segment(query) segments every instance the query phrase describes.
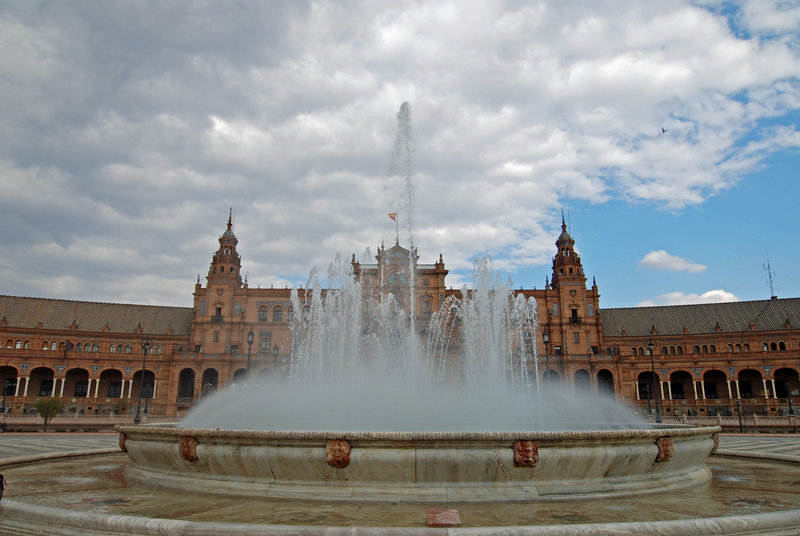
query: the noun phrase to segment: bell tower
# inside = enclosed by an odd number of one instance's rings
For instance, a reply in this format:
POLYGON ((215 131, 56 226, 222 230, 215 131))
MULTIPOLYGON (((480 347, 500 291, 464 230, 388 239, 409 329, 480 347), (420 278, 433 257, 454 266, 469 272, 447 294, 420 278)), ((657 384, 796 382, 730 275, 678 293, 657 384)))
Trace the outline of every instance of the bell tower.
POLYGON ((208 286, 221 283, 227 286, 232 284, 237 288, 242 287, 241 270, 241 260, 236 248, 238 241, 232 230, 232 211, 230 211, 227 223, 227 230, 219 237, 219 248, 213 255, 208 274, 208 286))
POLYGON ((575 241, 567 231, 563 212, 562 215, 562 232, 555 243, 557 247, 557 252, 553 259, 552 274, 552 284, 553 288, 558 288, 564 285, 579 285, 585 288, 586 279, 581 262, 580 256, 575 253, 574 247, 575 241))

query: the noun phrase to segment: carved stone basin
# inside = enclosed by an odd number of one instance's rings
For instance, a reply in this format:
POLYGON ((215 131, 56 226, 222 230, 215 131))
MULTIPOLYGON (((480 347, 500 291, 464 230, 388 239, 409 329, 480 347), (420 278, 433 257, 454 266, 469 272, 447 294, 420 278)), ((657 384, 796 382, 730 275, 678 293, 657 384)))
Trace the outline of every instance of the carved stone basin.
POLYGON ((707 481, 711 474, 704 462, 716 447, 719 427, 663 427, 634 430, 502 433, 452 433, 448 432, 380 433, 237 431, 180 428, 168 426, 119 426, 120 444, 129 455, 128 477, 135 481, 180 489, 237 495, 328 500, 371 501, 496 501, 615 496, 683 488, 707 481))

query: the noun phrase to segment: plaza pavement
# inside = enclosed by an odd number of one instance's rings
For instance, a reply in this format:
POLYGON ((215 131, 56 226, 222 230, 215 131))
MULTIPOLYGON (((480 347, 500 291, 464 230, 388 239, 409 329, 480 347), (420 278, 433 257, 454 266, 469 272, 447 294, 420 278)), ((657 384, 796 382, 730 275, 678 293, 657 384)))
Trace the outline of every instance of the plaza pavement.
MULTIPOLYGON (((115 448, 118 444, 118 434, 114 432, 80 433, 37 433, 0 433, 0 463, 5 459, 42 454, 115 448)), ((719 449, 724 451, 755 453, 766 455, 774 454, 800 457, 800 434, 720 434, 719 449)))

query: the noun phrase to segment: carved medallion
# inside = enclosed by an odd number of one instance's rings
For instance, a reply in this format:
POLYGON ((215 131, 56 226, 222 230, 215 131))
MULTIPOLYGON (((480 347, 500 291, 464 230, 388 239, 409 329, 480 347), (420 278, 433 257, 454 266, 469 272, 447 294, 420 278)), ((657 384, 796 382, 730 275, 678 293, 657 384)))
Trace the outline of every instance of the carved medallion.
POLYGON ((538 444, 536 441, 529 440, 525 441, 516 441, 513 446, 514 454, 514 467, 534 467, 538 462, 539 457, 538 452, 538 444))
POLYGON ((179 452, 181 458, 187 461, 194 462, 198 460, 196 449, 198 442, 197 438, 193 436, 180 436, 179 452))
POLYGON ((672 457, 673 451, 673 442, 672 438, 667 436, 668 437, 662 437, 657 439, 656 443, 658 447, 659 451, 654 463, 668 462, 672 457))
POLYGON ((350 462, 350 455, 352 448, 351 444, 345 440, 328 440, 326 443, 326 463, 330 466, 336 468, 344 468, 348 466, 350 462))

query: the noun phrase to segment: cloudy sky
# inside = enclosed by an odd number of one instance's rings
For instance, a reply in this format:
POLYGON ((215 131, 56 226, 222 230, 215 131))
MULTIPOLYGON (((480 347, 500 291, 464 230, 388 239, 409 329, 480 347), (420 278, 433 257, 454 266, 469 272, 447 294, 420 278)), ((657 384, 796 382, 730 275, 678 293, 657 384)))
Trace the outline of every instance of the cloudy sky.
MULTIPOLYGON (((794 2, 595 1, 445 1, 126 2, 1 0, 0 13, 0 294, 188 306, 197 274, 205 274, 231 207, 244 270, 251 286, 300 286, 314 265, 324 271, 336 254, 361 258, 395 237, 387 212, 398 210, 403 223, 413 222, 413 239, 425 264, 443 255, 455 288, 471 280, 473 258, 486 251, 518 287, 544 287, 563 210, 590 280, 596 275, 604 307, 768 298, 770 291, 765 263, 771 263, 774 291, 781 297, 800 296, 798 221, 800 152, 800 7, 794 2), (399 108, 409 101, 413 131, 413 203, 404 202, 402 182, 390 174, 399 108)), ((408 225, 401 225, 401 243, 409 243, 408 225)))

